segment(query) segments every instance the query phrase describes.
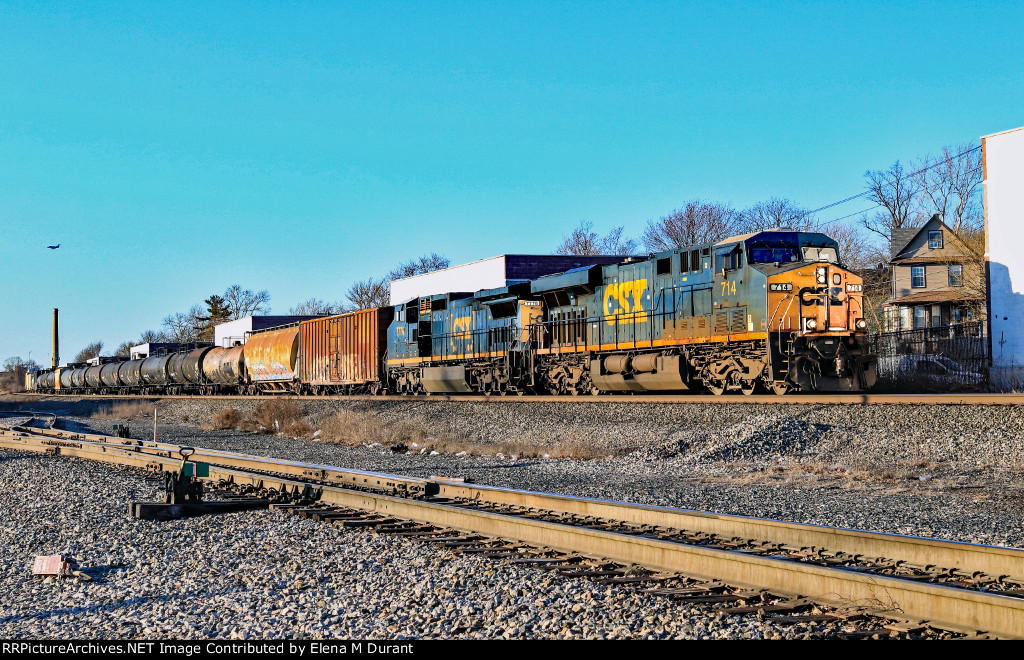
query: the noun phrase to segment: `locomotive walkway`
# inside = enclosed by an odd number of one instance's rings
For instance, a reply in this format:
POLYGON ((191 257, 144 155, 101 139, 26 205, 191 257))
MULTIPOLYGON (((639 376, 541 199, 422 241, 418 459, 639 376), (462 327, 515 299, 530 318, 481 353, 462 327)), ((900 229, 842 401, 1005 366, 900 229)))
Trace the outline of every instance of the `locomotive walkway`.
MULTIPOLYGON (((210 463, 208 484, 239 496, 276 500, 281 509, 336 525, 363 527, 438 544, 462 552, 532 564, 540 570, 556 570, 566 575, 633 584, 651 594, 711 604, 728 612, 796 613, 794 620, 814 616, 865 620, 863 634, 928 629, 949 630, 974 636, 1024 637, 1024 550, 954 542, 482 486, 439 477, 423 479, 373 473, 196 448, 189 460, 210 463), (803 614, 810 600, 828 607, 826 613, 803 614)), ((182 462, 182 446, 41 428, 44 424, 0 427, 0 447, 78 457, 161 472, 177 470, 182 462)))

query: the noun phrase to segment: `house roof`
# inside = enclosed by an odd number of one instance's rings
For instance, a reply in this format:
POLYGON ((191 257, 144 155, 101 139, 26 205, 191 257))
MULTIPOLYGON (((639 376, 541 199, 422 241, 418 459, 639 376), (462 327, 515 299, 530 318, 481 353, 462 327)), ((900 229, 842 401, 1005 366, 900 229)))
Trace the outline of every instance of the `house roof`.
POLYGON ((944 230, 948 232, 957 249, 964 254, 969 250, 957 232, 943 222, 940 214, 934 214, 929 220, 920 227, 908 228, 896 228, 892 230, 890 242, 890 263, 935 263, 949 261, 949 255, 942 259, 938 259, 931 257, 909 257, 899 258, 901 254, 913 243, 919 234, 926 231, 944 230))
POLYGON ((954 264, 966 262, 966 257, 962 258, 952 257, 919 256, 915 257, 892 258, 890 264, 954 264))
POLYGON ((890 260, 895 259, 898 254, 908 245, 909 245, 923 227, 902 227, 891 229, 890 246, 890 260))
POLYGON ((962 289, 937 289, 939 290, 925 291, 915 293, 896 299, 891 300, 889 304, 902 306, 959 301, 968 301, 981 299, 978 296, 962 289))

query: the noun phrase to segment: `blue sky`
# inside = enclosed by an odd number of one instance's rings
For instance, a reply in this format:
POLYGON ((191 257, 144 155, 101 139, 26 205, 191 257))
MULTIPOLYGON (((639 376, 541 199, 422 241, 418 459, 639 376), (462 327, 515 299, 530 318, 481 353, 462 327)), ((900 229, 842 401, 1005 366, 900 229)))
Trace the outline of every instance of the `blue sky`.
MULTIPOLYGON (((1021 3, 655 2, 410 2, 24 3, 0 1, 0 304, 0 358, 16 354, 48 364, 51 308, 61 308, 63 357, 98 338, 111 348, 232 284, 270 290, 275 313, 312 296, 339 300, 352 281, 385 272, 399 261, 436 250, 458 263, 504 253, 547 253, 582 219, 603 231, 622 223, 631 234, 695 196, 744 206, 776 195, 814 209, 862 190, 864 171, 1024 124, 1024 50, 1020 49, 1021 3)), ((852 214, 863 199, 830 211, 852 214)))

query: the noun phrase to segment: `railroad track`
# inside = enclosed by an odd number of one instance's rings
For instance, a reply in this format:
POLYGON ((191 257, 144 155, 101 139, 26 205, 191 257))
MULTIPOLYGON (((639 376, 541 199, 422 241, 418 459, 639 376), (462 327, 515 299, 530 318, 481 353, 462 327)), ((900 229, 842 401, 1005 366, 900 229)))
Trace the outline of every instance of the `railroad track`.
POLYGON ((308 400, 390 401, 503 402, 613 402, 679 404, 710 404, 873 405, 1024 405, 1024 394, 978 393, 934 394, 788 394, 783 396, 769 395, 669 395, 631 394, 590 396, 548 395, 511 396, 457 395, 436 394, 419 396, 399 395, 331 395, 311 396, 273 395, 221 395, 211 396, 189 395, 105 395, 65 394, 36 395, 29 393, 20 393, 24 396, 56 398, 113 399, 148 399, 265 400, 269 398, 288 398, 301 401, 308 400))
MULTIPOLYGON (((333 524, 369 528, 492 558, 516 561, 571 576, 637 586, 652 594, 711 605, 729 613, 761 612, 786 616, 796 621, 827 617, 868 620, 851 637, 926 630, 951 631, 968 636, 1024 637, 1024 550, 987 546, 483 486, 440 477, 413 478, 251 456, 232 452, 197 448, 189 460, 210 463, 209 484, 236 497, 255 497, 276 501, 278 508, 333 524), (807 614, 811 602, 823 606, 807 614)), ((181 446, 50 429, 0 426, 0 447, 79 457, 162 472, 177 470, 181 462, 181 446)))

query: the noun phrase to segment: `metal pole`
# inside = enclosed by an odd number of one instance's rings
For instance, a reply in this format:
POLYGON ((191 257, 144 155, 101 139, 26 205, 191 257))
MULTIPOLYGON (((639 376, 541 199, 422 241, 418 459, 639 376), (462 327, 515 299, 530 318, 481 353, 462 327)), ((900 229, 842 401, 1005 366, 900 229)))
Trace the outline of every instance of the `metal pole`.
POLYGON ((155 444, 157 441, 157 409, 158 408, 154 407, 154 419, 153 440, 155 444))
POLYGON ((54 369, 59 366, 59 353, 58 330, 58 308, 53 308, 53 344, 52 365, 54 369))

